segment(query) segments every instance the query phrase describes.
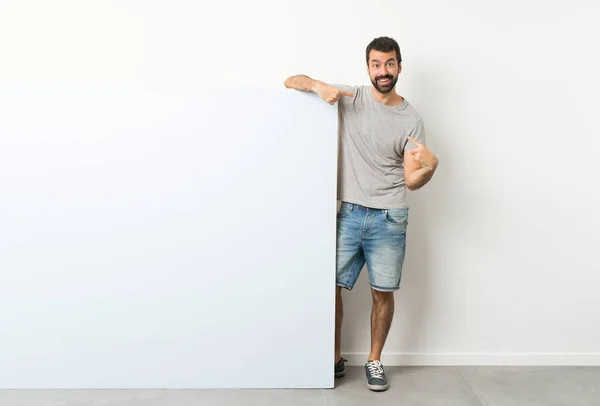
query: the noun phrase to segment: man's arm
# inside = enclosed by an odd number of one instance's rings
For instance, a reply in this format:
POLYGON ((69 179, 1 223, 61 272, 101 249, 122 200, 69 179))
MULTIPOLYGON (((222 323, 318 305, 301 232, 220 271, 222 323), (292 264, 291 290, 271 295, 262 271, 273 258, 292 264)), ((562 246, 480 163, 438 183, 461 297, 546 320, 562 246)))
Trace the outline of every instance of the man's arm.
POLYGON ((343 96, 354 97, 353 93, 342 91, 328 84, 318 80, 315 80, 305 75, 295 75, 285 80, 284 85, 287 88, 303 91, 310 91, 317 94, 328 103, 333 105, 336 102, 343 96))
POLYGON ((422 144, 410 137, 407 138, 416 145, 416 149, 406 150, 404 154, 404 162, 405 184, 409 190, 417 190, 426 184, 433 176, 438 165, 438 158, 422 144))
POLYGON ((296 75, 290 77, 285 80, 284 87, 302 91, 314 91, 318 81, 311 78, 305 75, 296 75))

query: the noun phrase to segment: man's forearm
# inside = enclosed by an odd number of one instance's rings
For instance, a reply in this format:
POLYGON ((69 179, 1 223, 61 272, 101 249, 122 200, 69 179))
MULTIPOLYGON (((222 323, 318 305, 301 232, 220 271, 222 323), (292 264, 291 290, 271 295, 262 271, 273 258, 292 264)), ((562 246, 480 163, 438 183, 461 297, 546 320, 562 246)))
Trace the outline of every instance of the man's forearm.
POLYGON ((406 186, 411 190, 416 190, 420 188, 426 184, 432 178, 435 171, 437 165, 429 167, 423 167, 413 172, 406 180, 406 186))
POLYGON ((298 90, 305 91, 314 91, 319 81, 313 79, 305 75, 296 75, 288 78, 284 83, 285 87, 298 90))

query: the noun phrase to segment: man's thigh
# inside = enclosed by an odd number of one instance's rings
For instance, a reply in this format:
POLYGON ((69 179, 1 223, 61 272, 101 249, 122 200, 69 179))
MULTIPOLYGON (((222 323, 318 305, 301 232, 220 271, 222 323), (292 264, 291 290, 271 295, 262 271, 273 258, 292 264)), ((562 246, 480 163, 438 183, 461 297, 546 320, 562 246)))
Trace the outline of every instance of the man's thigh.
POLYGON ((337 269, 336 276, 336 284, 349 290, 352 289, 365 263, 365 259, 362 244, 362 239, 364 219, 364 213, 360 206, 347 203, 342 203, 337 215, 337 240, 336 265, 337 269))
POLYGON ((406 247, 406 234, 408 222, 408 209, 391 209, 387 210, 382 210, 374 218, 368 234, 363 241, 364 247, 364 253, 369 275, 369 283, 373 289, 383 291, 394 291, 399 289, 402 273, 406 247))

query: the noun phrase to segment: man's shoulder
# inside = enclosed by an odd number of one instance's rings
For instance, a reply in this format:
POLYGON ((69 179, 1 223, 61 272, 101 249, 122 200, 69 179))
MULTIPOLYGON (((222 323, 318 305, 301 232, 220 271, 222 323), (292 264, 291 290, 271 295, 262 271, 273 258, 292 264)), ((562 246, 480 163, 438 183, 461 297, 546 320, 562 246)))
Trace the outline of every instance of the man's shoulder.
POLYGON ((415 122, 422 121, 423 119, 420 113, 408 100, 404 99, 404 104, 405 102, 406 106, 404 110, 405 114, 409 117, 415 122))

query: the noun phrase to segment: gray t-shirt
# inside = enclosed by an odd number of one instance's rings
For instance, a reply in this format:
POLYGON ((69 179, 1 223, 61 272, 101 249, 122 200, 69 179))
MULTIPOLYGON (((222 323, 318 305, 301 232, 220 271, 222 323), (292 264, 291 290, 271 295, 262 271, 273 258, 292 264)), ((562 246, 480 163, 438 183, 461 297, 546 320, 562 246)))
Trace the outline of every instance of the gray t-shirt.
POLYGON ((409 136, 421 143, 426 144, 425 133, 422 117, 405 99, 399 106, 387 106, 375 100, 372 94, 372 86, 352 86, 332 84, 336 88, 354 93, 355 97, 342 96, 339 102, 339 127, 338 200, 357 204, 372 208, 385 209, 404 208, 408 207, 405 196, 406 192, 404 177, 404 151, 417 147, 406 138, 409 136))

